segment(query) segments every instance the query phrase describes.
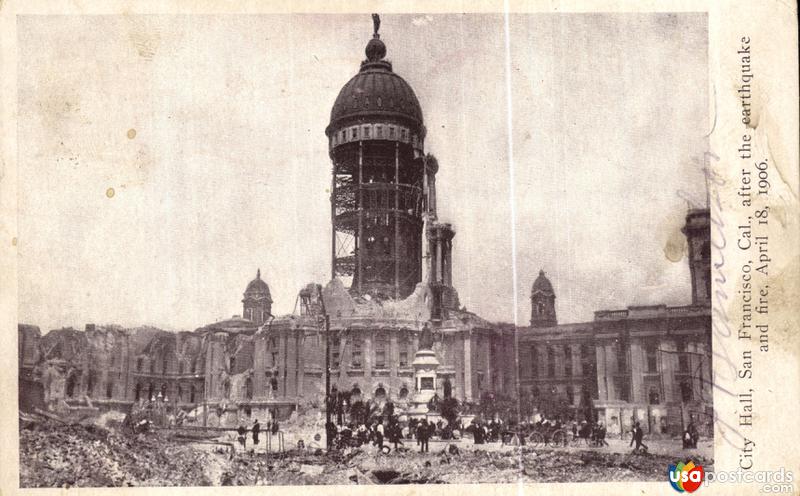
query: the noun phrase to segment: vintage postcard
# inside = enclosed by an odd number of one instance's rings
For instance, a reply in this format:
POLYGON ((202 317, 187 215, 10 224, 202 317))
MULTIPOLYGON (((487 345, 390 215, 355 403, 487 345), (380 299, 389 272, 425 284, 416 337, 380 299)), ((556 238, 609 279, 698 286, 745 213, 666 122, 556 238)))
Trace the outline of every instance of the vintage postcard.
POLYGON ((2 2, 2 169, 0 175, 3 347, 2 494, 74 490, 207 493, 235 491, 373 491, 373 486, 404 485, 402 491, 538 493, 701 494, 797 494, 800 490, 798 326, 798 77, 796 5, 780 2, 502 2, 441 4, 365 2, 331 4, 2 2))

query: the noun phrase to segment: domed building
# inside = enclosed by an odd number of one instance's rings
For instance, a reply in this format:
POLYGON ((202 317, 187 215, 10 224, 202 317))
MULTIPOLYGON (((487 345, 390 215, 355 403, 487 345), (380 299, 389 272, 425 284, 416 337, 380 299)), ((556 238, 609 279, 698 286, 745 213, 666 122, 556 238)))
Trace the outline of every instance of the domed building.
POLYGON ((262 325, 271 315, 272 300, 269 288, 266 282, 261 279, 260 269, 258 269, 256 277, 247 285, 242 302, 243 304, 243 317, 251 321, 258 326, 262 325))
POLYGON ((542 269, 539 274, 532 286, 531 295, 531 320, 530 322, 532 327, 551 327, 557 324, 555 308, 555 293, 552 285, 542 269))
POLYGON ((334 103, 326 131, 333 168, 332 213, 333 222, 332 263, 333 276, 341 278, 351 293, 381 299, 399 299, 409 296, 422 279, 422 237, 426 172, 433 177, 435 170, 427 171, 424 155, 425 130, 420 104, 411 86, 393 70, 391 63, 384 59, 388 50, 378 34, 377 29, 365 49, 366 57, 359 70, 341 89, 334 103))
POLYGON ((519 381, 523 412, 547 416, 602 421, 611 435, 620 436, 629 431, 636 420, 647 433, 679 436, 690 421, 694 421, 705 435, 712 435, 713 401, 711 383, 711 309, 709 297, 710 257, 708 246, 710 235, 708 209, 688 211, 683 230, 690 248, 688 266, 692 281, 691 304, 683 306, 649 305, 596 311, 592 322, 557 324, 554 288, 544 271, 540 271, 531 288, 531 327, 518 329, 519 381))

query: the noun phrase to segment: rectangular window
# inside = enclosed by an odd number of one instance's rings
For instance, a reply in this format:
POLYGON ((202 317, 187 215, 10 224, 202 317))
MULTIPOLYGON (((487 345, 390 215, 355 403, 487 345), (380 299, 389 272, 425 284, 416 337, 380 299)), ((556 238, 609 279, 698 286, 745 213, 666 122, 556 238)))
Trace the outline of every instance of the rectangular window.
POLYGON ((648 373, 658 373, 658 345, 656 341, 648 341, 645 346, 645 350, 647 369, 648 373))
POLYGON ((627 348, 621 344, 618 344, 615 348, 616 353, 617 365, 617 372, 621 374, 627 373, 627 348))
POLYGON ((548 356, 547 360, 548 374, 549 377, 555 377, 555 352, 552 347, 548 347, 548 356))
POLYGON ((387 343, 386 339, 382 336, 377 336, 374 343, 375 351, 375 368, 380 369, 384 369, 387 367, 386 356, 387 343))
POLYGON ((406 351, 400 351, 399 356, 399 367, 407 367, 408 365, 408 352, 406 351))
POLYGON ((368 139, 369 137, 370 139, 370 127, 366 126, 365 125, 364 132, 364 137, 368 139))
POLYGON ((357 139, 358 137, 358 128, 352 128, 352 139, 357 139))
POLYGON ((382 126, 378 125, 376 129, 376 136, 379 138, 383 138, 382 126))
POLYGON ((677 344, 678 360, 678 366, 679 372, 688 373, 690 368, 689 365, 689 356, 688 356, 686 343, 681 342, 677 344))
POLYGON ((339 368, 340 364, 340 340, 337 338, 332 340, 331 345, 331 366, 334 368, 339 368))
POLYGON ((564 349, 565 359, 565 376, 572 376, 573 365, 572 362, 572 350, 570 345, 565 345, 564 349))
POLYGON ((423 390, 433 390, 434 388, 434 379, 431 377, 424 377, 420 378, 420 389, 423 390))
POLYGON ((361 368, 362 366, 361 347, 361 343, 355 340, 352 344, 352 351, 351 368, 361 368))
POLYGON ((389 137, 392 139, 396 138, 395 137, 395 128, 391 126, 389 128, 389 137))

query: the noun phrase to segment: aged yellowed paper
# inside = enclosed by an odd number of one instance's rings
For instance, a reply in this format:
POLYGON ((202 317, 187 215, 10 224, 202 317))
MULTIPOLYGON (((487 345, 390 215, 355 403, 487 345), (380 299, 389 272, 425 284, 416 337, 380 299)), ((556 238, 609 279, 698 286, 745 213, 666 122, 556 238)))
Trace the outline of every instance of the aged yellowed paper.
POLYGON ((796 6, 780 2, 540 2, 348 3, 1 2, 2 90, 0 302, 7 369, 0 377, 7 399, 0 414, 2 492, 61 491, 207 492, 261 490, 267 484, 285 491, 368 491, 381 484, 386 491, 690 493, 743 494, 798 492, 798 315, 798 79, 796 6))

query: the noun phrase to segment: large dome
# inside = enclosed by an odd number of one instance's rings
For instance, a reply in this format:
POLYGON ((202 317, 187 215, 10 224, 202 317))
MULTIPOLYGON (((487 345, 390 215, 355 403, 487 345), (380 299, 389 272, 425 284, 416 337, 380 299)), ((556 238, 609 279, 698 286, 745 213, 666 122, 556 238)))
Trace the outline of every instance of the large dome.
POLYGON ((386 52, 385 46, 379 38, 373 38, 368 44, 366 50, 367 60, 363 61, 359 72, 344 85, 335 101, 331 114, 329 130, 345 125, 359 118, 392 117, 407 121, 415 127, 423 125, 422 112, 418 99, 409 84, 402 78, 393 72, 391 63, 382 59, 386 52))

